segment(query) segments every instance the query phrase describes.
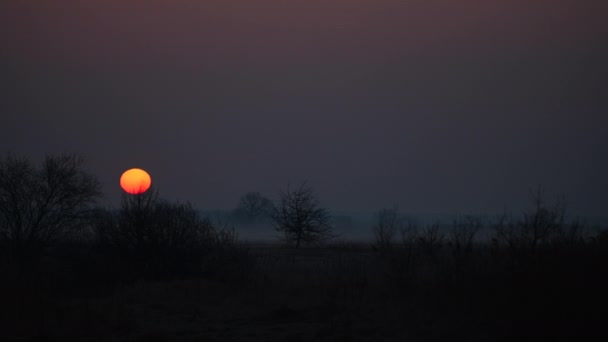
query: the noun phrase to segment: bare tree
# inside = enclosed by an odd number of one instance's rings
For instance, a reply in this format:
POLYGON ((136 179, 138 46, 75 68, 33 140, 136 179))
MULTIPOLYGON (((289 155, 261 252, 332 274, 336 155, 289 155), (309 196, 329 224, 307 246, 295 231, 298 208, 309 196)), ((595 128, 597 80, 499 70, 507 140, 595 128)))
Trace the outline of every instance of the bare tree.
POLYGON ((319 243, 334 236, 332 233, 331 218, 329 213, 325 208, 320 208, 320 204, 311 187, 307 186, 306 183, 302 183, 297 189, 293 190, 288 187, 286 192, 281 192, 279 204, 274 208, 272 217, 274 226, 276 231, 284 235, 282 239, 289 243, 295 243, 296 249, 303 243, 312 244, 319 243))
POLYGON ((533 251, 540 245, 549 242, 561 233, 564 224, 566 208, 564 200, 557 200, 553 206, 548 206, 545 202, 542 188, 539 187, 532 195, 532 207, 524 212, 521 220, 514 220, 510 214, 506 213, 500 215, 494 227, 496 234, 495 241, 506 244, 511 250, 520 249, 527 249, 533 251))
POLYGON ((0 241, 12 257, 32 257, 56 241, 78 231, 83 226, 90 211, 90 205, 101 195, 100 184, 95 176, 85 170, 84 158, 74 155, 47 156, 40 167, 35 167, 28 159, 7 155, 0 162, 0 241))
POLYGON ((199 214, 190 203, 172 203, 158 198, 158 192, 152 189, 138 195, 123 194, 121 209, 114 213, 102 210, 97 213, 95 231, 99 242, 126 251, 142 254, 148 253, 161 254, 173 253, 177 250, 182 251, 191 248, 199 248, 203 246, 203 241, 209 241, 213 226, 208 218, 200 218, 199 214))
POLYGON ((193 274, 200 271, 201 257, 212 250, 227 249, 234 250, 237 244, 237 234, 231 227, 214 225, 209 218, 200 216, 198 211, 189 203, 174 203, 158 198, 158 192, 152 189, 138 195, 123 194, 122 205, 119 211, 98 210, 94 224, 94 229, 99 246, 119 257, 122 263, 130 264, 135 272, 142 272, 145 276, 162 277, 178 274, 193 274))
POLYGON ((524 213, 523 219, 520 223, 523 232, 525 232, 531 248, 534 249, 539 245, 547 242, 560 232, 565 221, 566 205, 564 199, 557 199, 553 206, 547 206, 544 200, 544 193, 540 186, 532 196, 533 200, 533 207, 524 213))
POLYGON ((416 219, 409 217, 404 217, 404 221, 401 230, 401 242, 402 246, 410 249, 414 246, 417 241, 418 236, 420 232, 418 227, 418 223, 416 219))
POLYGON ((475 237, 482 227, 482 220, 478 217, 469 215, 453 220, 452 228, 449 234, 448 246, 451 247, 453 257, 458 261, 466 261, 472 253, 474 244, 475 237))
POLYGON ((421 230, 418 235, 418 241, 421 247, 431 255, 438 249, 441 248, 445 237, 444 233, 440 231, 440 222, 436 222, 431 224, 426 225, 424 229, 421 230))
POLYGON ((399 213, 397 206, 393 206, 392 208, 384 208, 375 214, 376 218, 376 223, 372 228, 376 243, 375 248, 382 249, 390 249, 393 245, 397 232, 403 230, 404 222, 404 218, 399 213))
POLYGON ((270 216, 274 206, 271 200, 263 196, 258 192, 248 192, 240 198, 239 202, 235 211, 236 216, 243 218, 249 222, 254 223, 270 216))

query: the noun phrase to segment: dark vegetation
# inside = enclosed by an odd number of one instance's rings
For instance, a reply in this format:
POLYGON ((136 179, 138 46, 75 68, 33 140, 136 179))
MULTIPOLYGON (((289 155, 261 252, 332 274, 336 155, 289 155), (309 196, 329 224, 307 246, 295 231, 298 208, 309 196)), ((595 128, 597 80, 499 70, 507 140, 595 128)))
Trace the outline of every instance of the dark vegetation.
POLYGON ((328 210, 321 207, 319 201, 311 187, 304 183, 295 189, 287 188, 286 192, 281 192, 278 205, 274 208, 271 216, 275 230, 281 234, 281 239, 287 243, 294 244, 297 249, 302 243, 307 244, 318 244, 332 237, 331 217, 328 210))
POLYGON ((169 203, 152 190, 140 196, 124 196, 119 210, 96 208, 93 201, 100 195, 98 181, 84 169, 83 160, 75 156, 48 157, 39 168, 24 160, 9 155, 0 162, 0 174, 0 339, 31 341, 349 341, 436 341, 599 340, 606 339, 608 272, 608 234, 605 229, 593 228, 578 220, 567 220, 564 202, 548 205, 540 191, 534 194, 530 209, 519 215, 505 213, 490 223, 469 215, 456 219, 446 231, 439 223, 423 225, 401 214, 397 207, 379 210, 372 228, 375 238, 372 244, 356 244, 331 238, 329 212, 321 208, 311 189, 304 185, 282 194, 274 210, 275 224, 288 244, 241 245, 233 229, 201 216, 189 203, 169 203), (481 230, 492 230, 491 239, 479 239, 481 230))
POLYGON ((265 223, 269 222, 274 210, 274 205, 271 200, 263 196, 258 192, 248 192, 240 198, 238 204, 233 213, 233 216, 240 222, 248 224, 265 223))

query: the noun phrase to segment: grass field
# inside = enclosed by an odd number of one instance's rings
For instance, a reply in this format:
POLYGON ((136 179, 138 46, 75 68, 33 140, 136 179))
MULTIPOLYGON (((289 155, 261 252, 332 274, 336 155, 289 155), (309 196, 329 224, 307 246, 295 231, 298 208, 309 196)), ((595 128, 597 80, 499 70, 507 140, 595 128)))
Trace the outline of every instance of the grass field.
POLYGON ((606 248, 595 243, 587 243, 570 250, 547 248, 515 257, 507 249, 485 245, 477 245, 466 259, 458 259, 448 246, 430 252, 417 245, 377 251, 371 245, 342 242, 314 248, 295 249, 276 244, 243 245, 221 255, 208 256, 201 263, 201 273, 193 276, 155 279, 121 277, 108 271, 121 267, 120 263, 109 265, 93 261, 100 257, 83 248, 80 259, 52 256, 26 271, 4 265, 0 312, 2 340, 43 341, 438 341, 449 339, 461 341, 518 340, 532 336, 537 338, 562 337, 585 340, 601 333, 606 310, 606 248))

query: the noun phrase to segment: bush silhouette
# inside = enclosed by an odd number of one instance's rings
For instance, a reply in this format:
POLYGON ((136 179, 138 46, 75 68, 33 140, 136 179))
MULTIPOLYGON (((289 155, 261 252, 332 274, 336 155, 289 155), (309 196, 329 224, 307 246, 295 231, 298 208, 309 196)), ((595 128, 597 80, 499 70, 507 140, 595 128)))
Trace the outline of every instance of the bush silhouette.
POLYGON ((219 248, 237 249, 237 236, 233 229, 226 227, 219 228, 207 218, 202 218, 190 203, 173 203, 160 199, 156 191, 150 190, 140 195, 123 195, 120 211, 98 210, 95 221, 94 228, 98 245, 103 250, 129 264, 129 272, 147 277, 160 278, 170 277, 178 275, 183 276, 201 274, 201 259, 219 248))

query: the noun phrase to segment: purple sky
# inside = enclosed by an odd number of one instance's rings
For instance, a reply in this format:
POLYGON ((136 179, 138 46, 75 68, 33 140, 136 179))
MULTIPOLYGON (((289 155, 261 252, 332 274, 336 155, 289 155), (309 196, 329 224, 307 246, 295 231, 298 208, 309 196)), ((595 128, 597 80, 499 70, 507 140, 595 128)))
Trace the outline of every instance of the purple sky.
POLYGON ((288 183, 308 180, 317 190, 325 207, 341 210, 374 210, 397 203, 405 212, 492 212, 507 206, 517 210, 527 201, 529 189, 541 184, 552 194, 565 194, 573 211, 587 215, 605 215, 608 204, 608 5, 606 1, 563 0, 170 0, 83 0, 28 1, 4 0, 0 6, 0 153, 13 152, 39 160, 46 153, 76 152, 87 156, 91 168, 103 182, 107 205, 116 205, 120 194, 118 180, 123 170, 135 166, 147 169, 164 197, 191 201, 201 208, 230 208, 246 191, 259 191, 272 198, 288 183))

